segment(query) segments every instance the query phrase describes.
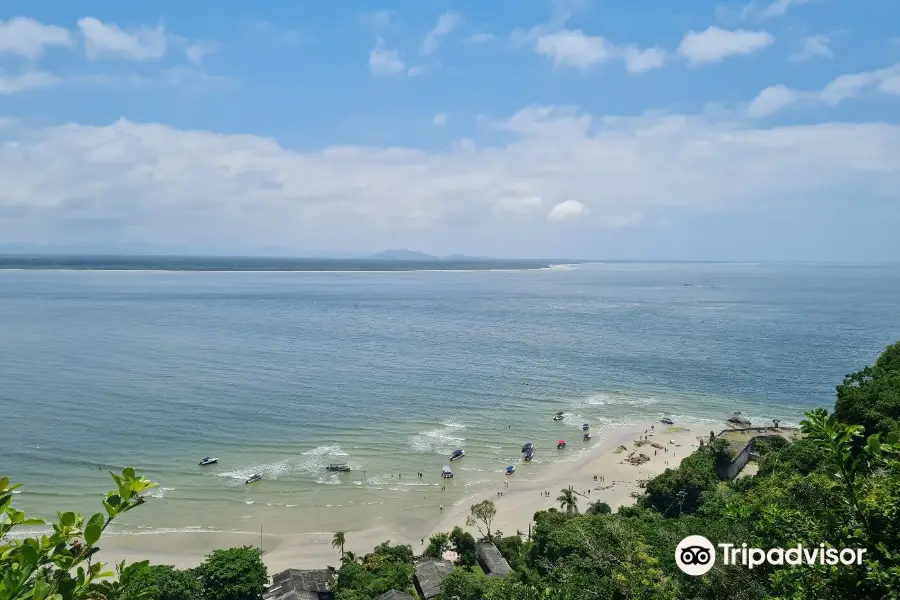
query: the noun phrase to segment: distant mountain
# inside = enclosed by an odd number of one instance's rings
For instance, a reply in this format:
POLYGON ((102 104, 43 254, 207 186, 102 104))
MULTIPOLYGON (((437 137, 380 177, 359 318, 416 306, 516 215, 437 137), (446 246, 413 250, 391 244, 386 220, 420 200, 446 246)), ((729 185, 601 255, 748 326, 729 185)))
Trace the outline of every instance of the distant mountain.
POLYGON ((441 260, 439 257, 420 252, 404 249, 391 249, 372 255, 368 258, 387 260, 407 260, 430 261, 441 260))

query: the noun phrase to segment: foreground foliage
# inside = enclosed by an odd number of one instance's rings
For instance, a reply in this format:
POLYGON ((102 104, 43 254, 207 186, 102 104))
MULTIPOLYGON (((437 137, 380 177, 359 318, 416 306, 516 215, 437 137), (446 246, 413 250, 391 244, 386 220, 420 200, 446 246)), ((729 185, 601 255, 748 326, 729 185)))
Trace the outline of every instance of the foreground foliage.
MULTIPOLYGON (((94 561, 93 557, 99 550, 97 544, 106 529, 114 519, 145 502, 143 493, 157 485, 134 473, 134 469, 126 468, 119 474, 110 473, 117 488, 107 493, 102 503, 105 512, 99 512, 86 519, 76 512, 59 512, 57 522, 50 524, 53 530, 42 535, 27 536, 22 539, 11 537, 23 526, 46 526, 45 520, 31 518, 12 506, 13 491, 20 486, 10 485, 9 478, 0 478, 0 600, 63 600, 87 598, 118 598, 123 591, 120 584, 101 581, 115 574, 103 562, 94 561)), ((126 567, 124 563, 116 566, 121 578, 135 575, 147 567, 147 561, 126 567)), ((143 597, 132 595, 135 600, 143 597)))

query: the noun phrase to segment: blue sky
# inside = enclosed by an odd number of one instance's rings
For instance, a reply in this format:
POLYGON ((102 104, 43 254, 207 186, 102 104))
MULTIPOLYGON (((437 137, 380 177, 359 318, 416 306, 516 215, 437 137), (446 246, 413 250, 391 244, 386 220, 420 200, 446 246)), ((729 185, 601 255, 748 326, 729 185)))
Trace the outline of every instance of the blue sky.
POLYGON ((766 0, 757 2, 558 0, 328 2, 59 2, 7 0, 0 9, 0 240, 0 248, 209 253, 344 254, 407 246, 432 253, 673 259, 877 261, 900 256, 900 3, 892 1, 766 0))

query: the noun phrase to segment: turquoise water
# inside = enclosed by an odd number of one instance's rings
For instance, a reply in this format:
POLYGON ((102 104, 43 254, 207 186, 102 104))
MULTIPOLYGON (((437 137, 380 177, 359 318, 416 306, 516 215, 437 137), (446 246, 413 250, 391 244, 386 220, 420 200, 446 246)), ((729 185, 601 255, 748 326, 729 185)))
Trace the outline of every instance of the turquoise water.
POLYGON ((832 405, 834 386, 843 375, 873 361, 886 345, 900 338, 900 267, 619 263, 525 271, 393 272, 342 273, 336 272, 0 271, 0 472, 26 485, 18 504, 40 514, 52 514, 61 504, 86 511, 108 485, 107 469, 132 465, 162 484, 156 501, 129 516, 119 531, 258 529, 257 520, 276 519, 287 529, 328 531, 348 518, 390 522, 462 497, 469 491, 497 480, 506 464, 517 463, 519 478, 571 456, 550 451, 559 437, 569 437, 574 455, 581 448, 580 423, 590 421, 597 442, 615 425, 653 423, 661 417, 718 424, 735 409, 756 420, 798 421, 808 407, 832 405), (456 445, 467 451, 450 483, 439 480, 440 469, 456 445), (529 439, 539 448, 534 465, 519 464, 519 447, 529 439), (349 462, 355 471, 338 475, 323 471, 329 462, 349 462), (265 474, 263 483, 245 487, 242 480, 255 470, 265 474), (196 463, 205 455, 219 456, 220 464, 202 470, 196 463), (559 409, 568 413, 565 423, 553 423, 549 417, 559 409))

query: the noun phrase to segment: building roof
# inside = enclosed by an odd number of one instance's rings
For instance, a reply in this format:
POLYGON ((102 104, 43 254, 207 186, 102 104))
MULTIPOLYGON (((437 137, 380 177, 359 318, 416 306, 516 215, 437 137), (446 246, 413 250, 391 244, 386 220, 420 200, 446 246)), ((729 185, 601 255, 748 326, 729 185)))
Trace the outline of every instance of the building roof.
POLYGON ((263 595, 264 600, 319 600, 319 592, 328 591, 333 581, 333 571, 327 569, 321 570, 305 570, 289 569, 273 576, 273 583, 263 595))
POLYGON ((477 544, 476 551, 479 562, 486 575, 501 577, 509 574, 512 570, 506 560, 492 542, 488 541, 482 541, 477 544))
POLYGON ((450 561, 434 559, 423 559, 415 564, 415 577, 418 588, 425 600, 430 600, 437 597, 440 593, 440 583, 453 569, 453 565, 450 561))
POLYGON ((408 593, 396 590, 391 590, 379 596, 377 600, 415 600, 408 593))

